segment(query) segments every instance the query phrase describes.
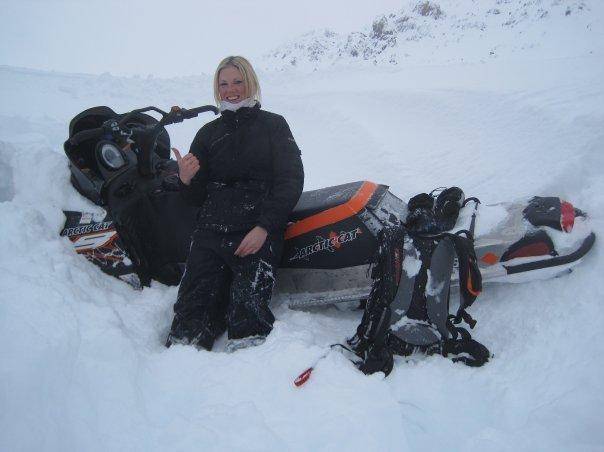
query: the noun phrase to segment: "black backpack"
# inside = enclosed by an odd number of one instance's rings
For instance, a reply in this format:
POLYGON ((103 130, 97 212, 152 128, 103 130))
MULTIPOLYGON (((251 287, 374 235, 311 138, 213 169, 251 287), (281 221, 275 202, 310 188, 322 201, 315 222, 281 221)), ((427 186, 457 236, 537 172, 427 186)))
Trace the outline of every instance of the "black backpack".
POLYGON ((378 236, 379 244, 372 270, 372 289, 366 304, 362 320, 354 336, 347 341, 354 353, 361 358, 358 368, 367 374, 381 371, 388 375, 393 368, 393 354, 407 356, 418 350, 427 354, 455 355, 452 359, 470 366, 480 366, 487 362, 490 356, 488 349, 473 339, 467 329, 457 326, 463 321, 473 328, 476 322, 466 311, 472 304, 482 289, 482 281, 474 249, 472 231, 475 219, 473 215, 470 230, 459 231, 455 233, 447 232, 454 227, 461 207, 473 200, 478 206, 479 201, 475 198, 465 199, 461 189, 454 187, 441 191, 438 196, 423 193, 412 198, 409 203, 409 212, 404 224, 383 229, 378 236), (458 264, 460 295, 459 307, 454 314, 450 314, 450 283, 456 257, 458 264))

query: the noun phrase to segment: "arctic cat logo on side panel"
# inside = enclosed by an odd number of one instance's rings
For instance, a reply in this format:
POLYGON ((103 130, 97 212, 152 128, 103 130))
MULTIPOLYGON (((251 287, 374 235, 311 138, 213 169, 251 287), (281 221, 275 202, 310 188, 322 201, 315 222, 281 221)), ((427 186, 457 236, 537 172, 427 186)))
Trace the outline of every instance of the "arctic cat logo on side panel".
POLYGON ((97 232, 106 230, 111 228, 114 222, 108 221, 110 222, 95 223, 87 225, 67 228, 62 231, 61 235, 70 237, 79 235, 88 234, 93 232, 97 232))
POLYGON ((362 233, 361 228, 356 228, 349 231, 343 231, 339 233, 331 232, 328 239, 318 235, 315 242, 296 251, 296 253, 289 260, 291 261, 305 259, 314 254, 323 251, 333 252, 341 247, 345 243, 351 242, 357 238, 358 234, 362 233))

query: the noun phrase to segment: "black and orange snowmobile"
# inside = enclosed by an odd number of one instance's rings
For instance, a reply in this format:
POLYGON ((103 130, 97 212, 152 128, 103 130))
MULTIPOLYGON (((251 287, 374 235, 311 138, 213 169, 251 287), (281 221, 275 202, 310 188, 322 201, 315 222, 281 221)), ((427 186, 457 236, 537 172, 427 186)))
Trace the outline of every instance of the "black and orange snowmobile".
MULTIPOLYGON (((194 227, 197 208, 187 205, 179 194, 178 169, 175 161, 170 159, 170 138, 164 126, 192 118, 203 112, 219 113, 213 105, 166 113, 153 106, 118 115, 108 107, 96 107, 86 110, 74 117, 69 126, 69 137, 63 146, 69 161, 72 185, 84 196, 100 207, 93 212, 65 211, 66 222, 61 234, 69 238, 77 251, 105 272, 139 288, 155 280, 168 285, 178 284, 186 261, 190 236, 194 227), (148 112, 154 112, 162 118, 156 119, 148 112)), ((284 251, 277 279, 277 294, 293 308, 362 300, 368 296, 372 281, 369 268, 375 260, 379 232, 389 226, 405 225, 408 221, 408 204, 389 191, 388 186, 367 181, 359 181, 303 193, 291 216, 285 235, 284 251)), ((464 199, 453 223, 446 227, 451 232, 463 230, 471 232, 483 282, 518 282, 551 277, 566 272, 580 261, 593 246, 595 237, 586 214, 558 197, 529 197, 515 202, 485 205, 474 198, 464 199)))

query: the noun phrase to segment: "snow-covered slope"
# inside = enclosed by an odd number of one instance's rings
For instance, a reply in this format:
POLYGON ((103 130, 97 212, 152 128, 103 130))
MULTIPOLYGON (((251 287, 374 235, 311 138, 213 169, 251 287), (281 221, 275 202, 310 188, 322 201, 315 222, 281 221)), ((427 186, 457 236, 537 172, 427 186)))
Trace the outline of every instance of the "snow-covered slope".
POLYGON ((312 31, 274 49, 265 55, 265 67, 281 69, 292 68, 310 70, 338 65, 388 65, 433 64, 465 62, 479 62, 516 56, 546 58, 596 53, 601 56, 604 49, 604 24, 602 20, 603 5, 600 1, 556 0, 532 0, 522 1, 498 0, 405 0, 401 9, 375 18, 371 24, 359 31, 343 34, 326 29, 312 31))
MULTIPOLYGON (((53 73, 0 67, 0 333, 2 347, 0 371, 0 450, 20 451, 193 450, 524 450, 602 450, 604 407, 604 345, 599 334, 604 321, 604 255, 599 242, 575 272, 557 279, 517 285, 490 285, 471 310, 478 323, 474 335, 496 355, 487 366, 474 370, 439 357, 398 358, 390 377, 361 375, 341 354, 333 353, 319 363, 310 381, 298 390, 291 382, 323 352, 327 346, 352 334, 361 314, 332 308, 305 312, 288 310, 283 300, 274 300, 275 328, 264 345, 230 354, 223 353, 224 339, 209 353, 182 346, 163 348, 177 289, 156 284, 139 292, 110 277, 73 252, 70 242, 58 236, 64 220, 61 209, 94 210, 93 206, 71 189, 66 159, 61 148, 70 118, 87 106, 108 105, 119 111, 154 104, 167 109, 173 103, 191 107, 212 101, 210 78, 149 79, 53 73)), ((590 213, 596 234, 604 238, 604 59, 582 46, 572 57, 541 59, 530 53, 473 64, 336 68, 309 73, 260 72, 265 108, 285 115, 303 152, 308 189, 362 179, 389 184, 402 197, 453 183, 488 203, 529 195, 560 195, 590 213)), ((173 144, 184 150, 206 117, 170 127, 173 144)), ((502 9, 519 2, 499 2, 502 9)), ((575 5, 560 1, 555 8, 575 5)))
MULTIPOLYGON (((163 348, 176 290, 156 284, 140 292, 106 276, 74 253, 66 240, 57 236, 63 221, 61 209, 92 209, 69 186, 66 160, 60 149, 69 117, 87 105, 105 103, 119 110, 152 103, 194 105, 210 100, 209 79, 147 80, 42 73, 3 68, 0 85, 11 101, 0 106, 1 143, 0 148, 0 259, 2 367, 0 441, 2 450, 310 450, 438 450, 599 450, 604 439, 599 424, 603 414, 603 345, 598 337, 603 318, 602 253, 598 246, 575 273, 555 280, 519 285, 489 287, 473 311, 479 322, 476 335, 496 356, 484 369, 469 369, 438 357, 398 359, 391 377, 363 376, 340 354, 333 354, 320 363, 311 381, 302 389, 293 388, 292 379, 330 344, 352 334, 361 313, 332 310, 296 312, 275 301, 276 327, 265 345, 233 354, 199 352, 189 347, 163 348)), ((604 71, 600 60, 590 57, 526 63, 512 68, 496 62, 481 65, 447 66, 449 77, 443 82, 439 67, 419 67, 400 72, 373 69, 302 76, 263 74, 267 107, 285 114, 303 151, 309 188, 365 178, 389 184, 402 196, 453 182, 486 201, 501 201, 528 194, 560 194, 591 213, 597 234, 603 235, 604 186, 603 167, 604 71)), ((176 146, 186 147, 201 121, 171 128, 176 146)))

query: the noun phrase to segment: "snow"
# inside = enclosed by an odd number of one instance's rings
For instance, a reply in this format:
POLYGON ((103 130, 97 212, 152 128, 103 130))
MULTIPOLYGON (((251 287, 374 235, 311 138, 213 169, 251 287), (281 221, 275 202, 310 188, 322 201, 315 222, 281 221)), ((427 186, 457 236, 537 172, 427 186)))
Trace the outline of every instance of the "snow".
MULTIPOLYGON (((331 308, 295 312, 282 303, 272 307, 278 321, 264 345, 227 354, 223 337, 211 353, 184 346, 164 347, 177 289, 157 284, 140 292, 106 275, 74 252, 67 238, 58 236, 64 221, 62 210, 98 211, 71 188, 63 146, 70 118, 87 107, 106 104, 118 112, 149 105, 191 107, 211 102, 211 77, 204 75, 168 79, 76 74, 0 66, 0 82, 0 341, 3 345, 0 372, 0 450, 96 451, 115 450, 527 450, 604 450, 604 345, 599 334, 604 320, 603 253, 599 242, 573 273, 552 280, 489 286, 470 310, 478 323, 472 335, 491 350, 495 357, 483 368, 469 368, 438 356, 397 358, 391 376, 361 374, 341 353, 334 351, 318 362, 310 380, 300 389, 292 381, 326 351, 329 345, 353 334, 362 313, 331 308)), ((440 186, 457 185, 489 204, 535 195, 562 197, 590 214, 592 227, 599 237, 604 237, 604 106, 604 56, 581 39, 557 53, 517 49, 502 57, 462 63, 447 57, 446 48, 434 62, 320 67, 316 72, 260 70, 265 108, 285 115, 303 154, 307 190, 363 179, 387 184, 402 198, 440 186)), ((208 115, 169 128, 173 145, 184 150, 208 115)), ((569 2, 586 5, 593 30, 603 21, 599 2, 569 2)), ((549 35, 569 33, 561 19, 547 24, 549 35)), ((525 2, 500 2, 503 9, 525 2)))
POLYGON ((518 55, 543 58, 597 54, 601 55, 603 50, 602 3, 595 1, 559 0, 534 0, 516 1, 494 0, 402 0, 397 9, 375 17, 370 24, 347 33, 339 33, 330 29, 314 30, 272 50, 265 55, 268 65, 281 69, 312 70, 351 63, 359 66, 413 64, 439 64, 457 62, 481 62, 518 55))
POLYGON ((406 254, 404 259, 402 268, 403 270, 409 278, 416 276, 419 272, 421 268, 421 261, 414 251, 413 254, 406 254))

